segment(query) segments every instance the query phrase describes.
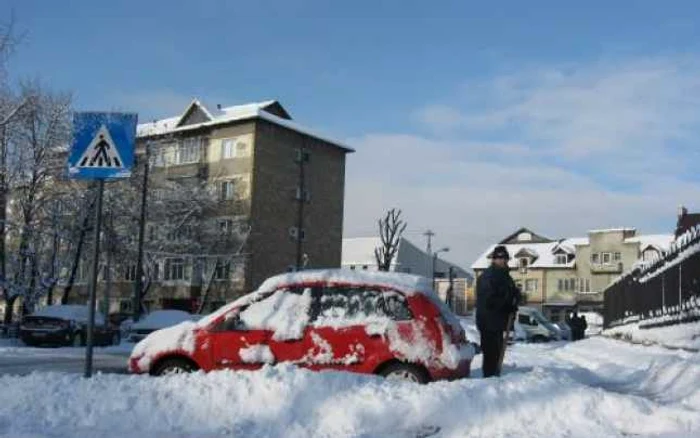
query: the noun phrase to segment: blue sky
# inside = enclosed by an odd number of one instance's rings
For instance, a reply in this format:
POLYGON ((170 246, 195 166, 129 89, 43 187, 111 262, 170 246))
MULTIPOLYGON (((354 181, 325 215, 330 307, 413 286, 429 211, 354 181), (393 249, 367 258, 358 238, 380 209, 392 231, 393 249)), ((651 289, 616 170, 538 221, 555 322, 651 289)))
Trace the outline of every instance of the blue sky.
POLYGON ((194 95, 209 102, 226 104, 278 98, 298 121, 350 142, 358 151, 348 161, 346 235, 370 235, 381 212, 393 205, 404 209, 412 239, 421 244, 420 229, 434 228, 438 241, 454 248, 450 258, 467 266, 488 243, 525 224, 548 236, 583 235, 587 229, 608 226, 635 226, 646 232, 670 232, 678 204, 700 209, 697 142, 700 114, 700 5, 693 1, 482 2, 322 1, 69 1, 7 0, 0 5, 0 16, 8 16, 11 8, 27 38, 9 64, 12 77, 38 77, 55 89, 73 91, 77 109, 117 108, 138 111, 142 119, 177 114, 194 95))

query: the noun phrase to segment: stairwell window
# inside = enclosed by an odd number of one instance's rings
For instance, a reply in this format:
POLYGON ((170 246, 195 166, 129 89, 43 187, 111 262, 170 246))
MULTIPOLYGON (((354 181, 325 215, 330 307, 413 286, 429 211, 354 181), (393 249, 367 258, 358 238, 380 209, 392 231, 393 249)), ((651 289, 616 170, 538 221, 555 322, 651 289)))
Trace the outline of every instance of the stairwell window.
POLYGON ((246 157, 250 155, 250 150, 248 142, 243 139, 239 138, 228 138, 222 140, 222 158, 225 159, 239 158, 246 157))

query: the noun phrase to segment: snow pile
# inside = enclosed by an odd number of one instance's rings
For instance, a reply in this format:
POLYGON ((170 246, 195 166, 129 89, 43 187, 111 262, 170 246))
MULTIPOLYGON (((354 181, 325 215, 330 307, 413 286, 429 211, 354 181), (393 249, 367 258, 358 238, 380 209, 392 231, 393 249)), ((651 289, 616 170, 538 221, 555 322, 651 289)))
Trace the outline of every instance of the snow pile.
POLYGON ((697 354, 685 358, 661 353, 648 356, 649 348, 631 346, 600 338, 559 347, 526 345, 514 347, 518 361, 526 367, 512 368, 500 379, 469 379, 425 385, 387 381, 377 377, 335 372, 316 373, 289 366, 264 367, 255 373, 226 371, 155 378, 133 376, 99 375, 91 379, 52 373, 0 378, 0 438, 48 438, 68 436, 75 438, 144 438, 187 437, 210 438, 225 436, 258 437, 376 437, 401 438, 417 436, 416 431, 431 425, 441 429, 438 437, 525 437, 697 436, 700 432, 699 361, 697 354), (615 383, 614 391, 604 388, 615 383))
POLYGON ((253 345, 245 348, 242 348, 239 352, 241 358, 244 363, 266 363, 271 364, 275 362, 275 358, 269 346, 265 345, 253 345))
POLYGON ((163 352, 178 351, 191 354, 195 351, 195 330, 197 327, 195 323, 190 321, 186 321, 177 325, 153 332, 133 347, 131 357, 138 358, 138 365, 140 369, 145 370, 149 369, 154 359, 163 352))
POLYGON ((635 323, 618 326, 610 329, 603 330, 602 335, 619 338, 634 342, 646 344, 659 344, 668 347, 675 348, 700 349, 700 322, 683 323, 661 327, 649 328, 641 328, 639 322, 635 323))
POLYGON ((311 303, 311 289, 306 289, 301 295, 278 289, 270 298, 250 304, 247 308, 240 313, 239 318, 245 326, 255 329, 272 330, 274 339, 279 341, 301 339, 305 328, 308 322, 309 311, 311 303))

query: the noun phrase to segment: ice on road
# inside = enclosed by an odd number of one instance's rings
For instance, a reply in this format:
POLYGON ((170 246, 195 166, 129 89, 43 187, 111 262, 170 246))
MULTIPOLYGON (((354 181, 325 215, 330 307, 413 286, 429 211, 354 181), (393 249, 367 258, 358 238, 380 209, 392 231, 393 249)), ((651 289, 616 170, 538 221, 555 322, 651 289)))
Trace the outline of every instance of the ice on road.
MULTIPOLYGON (((595 338, 572 344, 514 345, 507 354, 505 374, 501 379, 470 379, 424 385, 390 382, 374 377, 335 372, 314 373, 289 366, 268 367, 256 372, 219 372, 154 378, 145 376, 101 375, 86 380, 76 374, 34 373, 24 376, 0 376, 0 437, 24 438, 55 437, 293 437, 415 437, 420 429, 440 427, 435 437, 614 437, 630 436, 700 437, 700 358, 698 354, 632 345, 604 338, 595 338)), ((477 355, 475 375, 481 374, 477 355)))

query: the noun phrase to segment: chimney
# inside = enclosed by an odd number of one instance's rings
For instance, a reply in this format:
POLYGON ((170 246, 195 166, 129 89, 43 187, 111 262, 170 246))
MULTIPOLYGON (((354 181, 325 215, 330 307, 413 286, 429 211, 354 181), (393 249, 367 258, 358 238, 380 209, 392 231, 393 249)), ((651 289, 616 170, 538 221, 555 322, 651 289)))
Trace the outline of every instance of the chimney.
POLYGON ((218 110, 221 110, 222 109, 222 105, 217 103, 216 106, 218 110))
POLYGON ((686 207, 682 205, 680 205, 678 211, 678 215, 679 219, 682 218, 687 215, 688 211, 686 207))

